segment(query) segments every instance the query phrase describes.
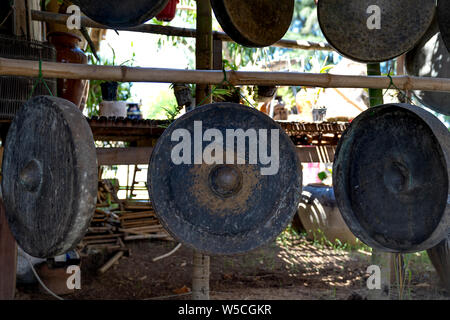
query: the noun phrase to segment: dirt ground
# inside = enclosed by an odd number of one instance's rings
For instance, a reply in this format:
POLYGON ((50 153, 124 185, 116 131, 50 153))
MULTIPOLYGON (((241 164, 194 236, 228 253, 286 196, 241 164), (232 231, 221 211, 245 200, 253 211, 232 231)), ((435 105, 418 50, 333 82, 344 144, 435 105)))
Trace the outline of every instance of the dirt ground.
MULTIPOLYGON (((279 238, 274 242, 253 252, 244 255, 228 257, 211 257, 211 299, 236 300, 256 299, 265 300, 329 300, 366 299, 368 295, 366 284, 367 277, 366 270, 370 263, 370 253, 361 249, 349 251, 325 246, 307 241, 303 237, 290 235, 279 238)), ((177 245, 173 242, 153 241, 138 241, 126 243, 131 250, 130 256, 122 259, 102 276, 95 272, 101 264, 92 256, 82 259, 82 288, 75 293, 64 297, 66 299, 82 300, 125 299, 190 299, 189 293, 179 296, 175 295, 190 291, 192 271, 192 250, 182 246, 174 255, 157 262, 152 262, 152 258, 157 257, 170 251, 177 245)), ((446 292, 439 288, 437 276, 425 253, 410 255, 408 259, 410 274, 404 294, 404 299, 450 299, 446 292)), ((16 299, 54 299, 40 292, 37 285, 18 285, 16 299)))

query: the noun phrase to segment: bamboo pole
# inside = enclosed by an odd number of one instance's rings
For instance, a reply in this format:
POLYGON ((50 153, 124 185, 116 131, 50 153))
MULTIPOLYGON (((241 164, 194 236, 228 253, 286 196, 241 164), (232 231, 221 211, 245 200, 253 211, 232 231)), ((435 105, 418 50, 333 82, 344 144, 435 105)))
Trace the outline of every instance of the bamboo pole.
MULTIPOLYGON (((120 28, 114 29, 120 31, 139 32, 144 33, 157 34, 169 36, 187 37, 194 38, 196 37, 196 30, 194 29, 165 26, 150 24, 143 24, 136 27, 120 28)), ((333 51, 333 49, 328 43, 319 43, 301 40, 289 40, 283 39, 273 45, 275 47, 308 50, 312 50, 333 51)), ((32 10, 32 19, 36 21, 49 22, 66 25, 69 15, 47 12, 38 11, 32 10)), ((81 17, 81 26, 85 27, 101 29, 113 29, 109 27, 98 23, 86 17, 81 17)), ((230 42, 233 41, 228 35, 222 32, 213 31, 213 35, 214 39, 230 42)))
MULTIPOLYGON (((223 71, 207 70, 187 70, 131 67, 119 66, 101 66, 47 62, 42 62, 42 73, 45 78, 78 79, 126 82, 188 83, 201 84, 220 84, 224 78, 223 71)), ((267 85, 290 86, 305 86, 331 88, 362 88, 385 89, 391 87, 390 78, 382 76, 356 76, 324 74, 285 72, 251 72, 227 71, 227 78, 231 85, 267 85)), ((450 92, 450 79, 446 78, 415 77, 409 76, 396 76, 392 77, 394 85, 402 90, 413 90, 450 92)), ((39 62, 33 61, 0 58, 0 75, 5 75, 35 77, 39 77, 39 62)))
MULTIPOLYGON (((380 89, 369 88, 369 95, 370 105, 371 107, 383 104, 383 91, 380 89)), ((381 68, 380 63, 375 63, 371 64, 367 64, 367 72, 368 76, 380 76, 381 74, 381 68)))
MULTIPOLYGON (((210 0, 197 0, 197 16, 196 55, 196 69, 211 70, 213 66, 213 47, 212 24, 212 10, 210 0)), ((194 251, 193 256, 192 300, 210 300, 210 288, 209 284, 210 276, 210 257, 201 253, 194 251)), ((209 84, 197 84, 196 91, 196 105, 204 104, 208 104, 212 102, 211 91, 209 84)))

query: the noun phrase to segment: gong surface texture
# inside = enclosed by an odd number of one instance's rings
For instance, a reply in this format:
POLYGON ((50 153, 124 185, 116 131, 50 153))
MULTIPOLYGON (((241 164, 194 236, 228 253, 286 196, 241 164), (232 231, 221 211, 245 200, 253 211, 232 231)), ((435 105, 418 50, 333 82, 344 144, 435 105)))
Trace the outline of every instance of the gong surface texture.
POLYGON ((264 47, 269 46, 281 40, 288 30, 291 24, 294 10, 295 0, 282 0, 278 1, 266 0, 211 0, 211 4, 217 19, 224 31, 236 42, 242 45, 250 47, 264 47))
POLYGON ((365 63, 386 61, 396 57, 412 49, 425 33, 431 24, 435 13, 435 0, 349 0, 345 1, 339 0, 318 0, 318 16, 321 29, 328 42, 342 55, 354 60, 365 63))
POLYGON ((428 249, 436 245, 446 237, 450 223, 450 206, 448 202, 449 155, 450 150, 448 129, 436 118, 419 107, 402 104, 392 104, 371 108, 353 121, 351 126, 344 134, 338 146, 333 171, 334 188, 337 201, 344 219, 353 233, 369 246, 386 252, 414 252, 428 249))
MULTIPOLYGON (((160 221, 175 239, 203 253, 214 255, 238 254, 249 251, 274 239, 288 225, 296 211, 300 200, 302 185, 301 165, 292 142, 282 129, 273 120, 257 110, 237 104, 227 103, 221 103, 200 107, 186 114, 176 121, 167 129, 159 140, 152 154, 148 179, 150 197, 160 221), (201 138, 201 134, 195 133, 195 125, 201 121, 205 139, 207 130, 215 128, 217 135, 195 148, 206 152, 212 140, 219 145, 224 145, 223 157, 229 157, 232 161, 222 164, 207 157, 200 161, 175 165, 171 157, 172 151, 180 141, 171 137, 179 129, 183 129, 191 136, 194 146, 201 138), (237 146, 236 140, 226 139, 227 130, 239 130, 248 132, 268 129, 266 135, 260 134, 257 144, 262 144, 269 150, 276 154, 279 150, 279 170, 275 174, 263 175, 261 170, 270 166, 265 162, 251 162, 250 139, 245 140, 245 152, 235 153, 237 146), (279 133, 279 149, 273 144, 271 129, 279 133), (224 136, 222 144, 220 134, 224 136), (263 144, 265 136, 268 142, 263 144)), ((190 153, 194 154, 195 149, 193 145, 190 153)))
POLYGON ((83 13, 93 20, 101 24, 111 27, 130 27, 140 25, 154 17, 164 9, 169 0, 110 0, 106 1, 90 0, 73 0, 74 4, 78 5, 83 13))
POLYGON ((437 5, 437 14, 439 25, 440 32, 447 49, 450 51, 450 2, 447 0, 438 0, 437 5))
POLYGON ((28 101, 17 113, 8 132, 5 145, 2 169, 3 174, 2 188, 7 217, 11 230, 21 248, 30 255, 41 258, 52 257, 63 253, 77 245, 85 233, 95 209, 97 188, 98 183, 96 153, 94 142, 90 128, 85 118, 75 105, 68 101, 56 97, 38 96, 28 101))
MULTIPOLYGON (((442 39, 442 33, 437 33, 437 29, 435 35, 406 54, 406 70, 409 75, 421 77, 450 78, 450 53, 448 52, 442 39)), ((414 91, 415 95, 424 105, 433 110, 446 115, 450 115, 450 94, 446 92, 418 91, 414 91)))

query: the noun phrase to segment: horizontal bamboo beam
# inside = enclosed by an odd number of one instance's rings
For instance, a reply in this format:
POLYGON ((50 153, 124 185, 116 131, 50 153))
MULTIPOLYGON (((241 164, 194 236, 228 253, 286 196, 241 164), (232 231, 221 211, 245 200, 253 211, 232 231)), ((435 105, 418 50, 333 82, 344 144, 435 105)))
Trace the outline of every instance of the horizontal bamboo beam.
MULTIPOLYGON (((136 147, 132 148, 97 148, 98 165, 148 165, 153 149, 148 147, 136 147)), ((303 163, 333 163, 336 147, 337 146, 297 146, 296 151, 300 161, 303 163)))
MULTIPOLYGON (((169 36, 187 37, 194 38, 196 37, 196 29, 181 28, 168 26, 163 26, 151 24, 143 24, 136 27, 121 28, 117 28, 113 30, 147 33, 164 35, 169 36)), ((312 50, 333 51, 333 49, 328 43, 319 43, 299 40, 299 41, 282 39, 272 46, 277 47, 306 50, 312 50)), ((32 19, 36 21, 51 22, 65 25, 69 16, 70 15, 32 10, 32 19)), ((101 29, 112 29, 112 28, 98 23, 86 17, 81 17, 81 26, 85 27, 101 29)), ((234 41, 225 33, 214 31, 213 34, 214 39, 230 42, 234 41)))
MULTIPOLYGON (((414 90, 450 92, 450 79, 442 78, 399 76, 392 77, 392 81, 386 76, 358 76, 285 72, 252 72, 226 71, 227 79, 231 85, 302 86, 332 88, 362 88, 385 89, 392 88, 392 84, 402 90, 414 90)), ((131 67, 119 66, 101 66, 47 62, 42 62, 42 73, 45 78, 80 79, 126 82, 184 83, 191 84, 219 84, 223 82, 225 74, 221 71, 187 70, 131 67)), ((0 75, 39 77, 39 62, 34 61, 0 58, 0 75)))

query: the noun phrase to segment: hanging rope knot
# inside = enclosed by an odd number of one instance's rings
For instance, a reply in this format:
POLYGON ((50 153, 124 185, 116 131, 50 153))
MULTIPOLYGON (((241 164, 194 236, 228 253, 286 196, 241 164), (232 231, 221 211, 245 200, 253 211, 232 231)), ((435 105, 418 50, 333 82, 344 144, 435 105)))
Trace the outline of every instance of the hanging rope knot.
POLYGON ((30 95, 30 100, 33 96, 34 92, 39 84, 42 83, 45 87, 51 96, 53 96, 53 94, 47 84, 44 78, 43 79, 42 64, 42 60, 39 60, 39 69, 38 78, 32 88, 30 95))
POLYGON ((228 72, 225 68, 225 66, 223 66, 222 70, 223 74, 223 78, 222 80, 218 85, 214 86, 210 93, 197 105, 199 106, 203 105, 204 102, 212 96, 220 89, 224 87, 232 88, 234 92, 234 93, 238 94, 241 98, 247 102, 251 107, 256 108, 241 92, 240 88, 233 85, 232 84, 228 79, 228 72))
POLYGON ((404 90, 402 90, 396 86, 393 79, 391 75, 391 71, 388 72, 390 73, 386 74, 390 81, 390 83, 387 89, 383 95, 384 97, 389 90, 393 88, 398 91, 399 95, 399 99, 401 102, 405 101, 413 105, 414 105, 414 102, 412 100, 404 90))

